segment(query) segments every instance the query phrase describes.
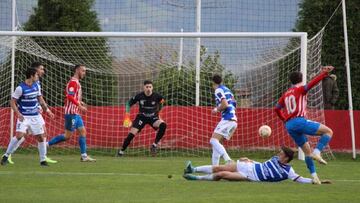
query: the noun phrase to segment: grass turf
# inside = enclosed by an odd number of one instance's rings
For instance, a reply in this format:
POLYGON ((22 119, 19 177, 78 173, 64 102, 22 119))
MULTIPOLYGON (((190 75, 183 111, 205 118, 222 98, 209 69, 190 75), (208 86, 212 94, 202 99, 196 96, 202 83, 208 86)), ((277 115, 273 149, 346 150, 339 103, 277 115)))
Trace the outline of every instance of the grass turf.
MULTIPOLYGON (((317 165, 320 178, 334 180, 332 185, 312 185, 298 184, 291 181, 286 181, 279 183, 266 183, 232 182, 223 181, 217 182, 187 181, 181 177, 185 161, 190 158, 184 157, 169 158, 137 157, 127 157, 117 158, 106 156, 97 156, 98 161, 94 163, 80 163, 79 156, 71 155, 51 156, 51 158, 58 160, 59 164, 54 164, 47 168, 39 166, 37 155, 14 154, 13 159, 15 165, 0 166, 0 202, 127 202, 253 202, 328 202, 360 202, 359 190, 360 186, 360 162, 351 160, 347 158, 339 158, 330 162, 326 167, 317 165), (167 175, 173 175, 170 180, 167 175)), ((296 160, 292 163, 297 173, 308 176, 305 163, 296 160)), ((194 165, 210 164, 210 158, 191 158, 194 165)))

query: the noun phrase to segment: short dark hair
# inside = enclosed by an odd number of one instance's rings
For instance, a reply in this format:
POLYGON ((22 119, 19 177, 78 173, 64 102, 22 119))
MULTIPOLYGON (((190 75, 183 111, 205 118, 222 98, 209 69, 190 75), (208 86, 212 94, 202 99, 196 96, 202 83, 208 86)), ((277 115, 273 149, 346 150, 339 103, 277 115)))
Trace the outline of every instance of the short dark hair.
POLYGON ((216 74, 214 76, 213 74, 212 80, 215 84, 219 84, 217 85, 221 84, 222 80, 222 77, 220 75, 216 74))
POLYGON ((82 64, 78 64, 74 66, 73 69, 74 74, 75 73, 77 69, 83 66, 86 66, 82 64))
POLYGON ((288 163, 292 161, 294 156, 294 152, 295 153, 291 148, 284 146, 282 146, 281 149, 285 154, 288 158, 288 162, 287 160, 288 163))
POLYGON ((44 65, 41 63, 36 61, 32 63, 30 67, 33 68, 38 69, 39 66, 44 65))
POLYGON ((26 79, 28 79, 35 75, 37 72, 38 71, 34 68, 27 68, 25 72, 26 79))
POLYGON ((154 83, 150 80, 146 80, 143 82, 144 86, 149 84, 153 84, 154 83))
POLYGON ((289 79, 293 85, 298 84, 298 83, 302 82, 302 78, 303 76, 301 72, 297 71, 293 72, 291 72, 289 76, 289 79))

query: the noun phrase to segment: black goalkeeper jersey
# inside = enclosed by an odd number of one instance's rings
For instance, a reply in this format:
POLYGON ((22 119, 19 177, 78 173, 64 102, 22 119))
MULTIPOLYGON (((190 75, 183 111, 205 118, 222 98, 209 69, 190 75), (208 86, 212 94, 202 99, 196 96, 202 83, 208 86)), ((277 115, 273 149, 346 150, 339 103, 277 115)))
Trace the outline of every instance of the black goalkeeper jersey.
POLYGON ((142 114, 146 116, 157 116, 160 110, 160 105, 164 102, 164 98, 159 94, 155 92, 151 93, 153 94, 149 96, 146 96, 144 92, 142 92, 133 97, 129 100, 129 105, 131 106, 137 103, 138 101, 139 105, 139 114, 142 114))

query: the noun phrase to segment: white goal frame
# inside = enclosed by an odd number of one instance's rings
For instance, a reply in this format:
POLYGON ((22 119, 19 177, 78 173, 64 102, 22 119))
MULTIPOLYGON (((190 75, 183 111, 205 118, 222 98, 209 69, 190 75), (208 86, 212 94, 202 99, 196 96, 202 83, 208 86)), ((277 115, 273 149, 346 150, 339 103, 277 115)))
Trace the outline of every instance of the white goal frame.
MULTIPOLYGON (((307 75, 307 45, 308 41, 306 32, 51 32, 29 31, 0 31, 0 36, 12 36, 15 43, 17 37, 25 36, 30 37, 101 37, 124 38, 198 38, 196 39, 205 38, 283 38, 287 37, 300 38, 300 50, 301 54, 300 65, 300 70, 303 74, 303 83, 306 83, 307 75)), ((196 65, 196 76, 195 80, 196 88, 196 106, 199 106, 200 78, 200 66, 196 65)), ((15 63, 12 63, 11 88, 13 92, 15 86, 14 82, 15 74, 15 63)), ((196 43, 196 64, 200 64, 200 43, 196 43)), ((14 122, 14 113, 11 109, 11 131, 10 136, 13 136, 14 128, 13 130, 14 122)), ((304 155, 301 149, 299 147, 299 159, 304 161, 304 155)), ((14 42, 12 46, 16 46, 14 42)), ((13 50, 12 54, 14 54, 13 50)))

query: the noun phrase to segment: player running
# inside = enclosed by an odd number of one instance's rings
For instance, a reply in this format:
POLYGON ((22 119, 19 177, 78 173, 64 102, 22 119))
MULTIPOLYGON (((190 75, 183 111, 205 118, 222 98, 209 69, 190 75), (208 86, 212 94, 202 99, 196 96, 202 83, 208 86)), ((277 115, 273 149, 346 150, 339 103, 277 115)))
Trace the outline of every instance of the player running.
MULTIPOLYGON (((42 64, 38 62, 33 62, 30 67, 36 69, 38 74, 39 78, 41 78, 44 76, 45 72, 43 64, 42 64)), ((46 143, 47 132, 44 119, 43 118, 41 114, 42 113, 42 109, 39 105, 39 110, 40 112, 39 117, 41 121, 43 123, 44 135, 44 139, 46 143)), ((32 133, 30 133, 29 132, 18 141, 16 147, 15 145, 14 151, 16 151, 19 146, 25 141, 25 137, 26 137, 32 133)), ((41 87, 40 80, 36 81, 36 82, 39 87, 38 86, 41 95, 39 96, 39 100, 46 104, 46 103, 41 92, 41 87)), ((47 113, 52 119, 55 117, 54 115, 48 107, 47 113)), ((52 158, 46 157, 46 161, 49 163, 57 163, 57 161, 50 159, 52 158)), ((11 164, 15 164, 13 163, 11 155, 9 155, 8 160, 8 162, 11 164)))
POLYGON ((27 131, 31 132, 31 134, 35 136, 38 142, 38 147, 40 158, 40 166, 48 166, 46 159, 46 144, 44 136, 43 120, 40 116, 38 108, 39 102, 44 111, 49 113, 48 108, 44 100, 40 100, 41 92, 37 83, 39 76, 35 68, 29 68, 25 70, 26 80, 19 85, 15 90, 13 94, 10 103, 12 109, 18 117, 16 127, 16 136, 12 137, 9 143, 6 153, 2 156, 1 165, 6 165, 8 162, 8 157, 15 152, 19 140, 26 135, 27 131))
POLYGON ((145 79, 143 89, 144 91, 131 98, 126 104, 126 111, 124 121, 124 127, 131 127, 130 132, 129 131, 127 138, 123 142, 121 149, 119 149, 117 155, 122 156, 134 137, 144 128, 146 124, 149 124, 154 130, 158 130, 154 142, 150 148, 152 155, 156 155, 157 151, 157 145, 164 135, 167 127, 166 123, 159 117, 159 113, 165 101, 163 97, 159 94, 153 91, 153 86, 152 81, 146 80, 145 79), (136 117, 131 126, 130 115, 130 107, 135 104, 139 102, 139 112, 136 117))
POLYGON ((82 100, 82 90, 81 85, 79 81, 85 77, 86 73, 86 69, 85 65, 76 65, 74 68, 74 75, 67 84, 65 91, 65 96, 66 94, 64 109, 65 107, 65 134, 58 135, 51 139, 48 143, 49 146, 51 146, 64 141, 68 140, 72 136, 75 129, 79 135, 79 139, 78 140, 80 147, 81 156, 80 161, 83 162, 95 162, 96 160, 87 155, 86 138, 86 132, 84 124, 82 119, 79 113, 81 112, 85 113, 87 111, 86 104, 82 100))
POLYGON ((210 145, 211 143, 213 152, 212 154, 212 165, 219 165, 220 157, 223 157, 226 163, 230 163, 231 159, 224 147, 221 143, 222 143, 224 139, 229 140, 235 131, 237 127, 237 118, 235 113, 236 107, 236 102, 232 93, 226 86, 222 85, 222 79, 220 75, 214 75, 212 79, 213 83, 213 88, 215 91, 215 95, 216 107, 212 110, 212 114, 216 114, 221 111, 221 120, 216 127, 210 140, 210 145))
POLYGON ((303 77, 301 72, 292 72, 289 78, 293 86, 287 90, 278 101, 275 110, 280 119, 285 122, 285 124, 287 131, 295 142, 305 153, 305 162, 313 178, 313 182, 320 185, 320 181, 317 175, 313 159, 317 160, 320 164, 328 164, 321 156, 320 153, 329 142, 333 134, 332 130, 328 127, 320 123, 305 119, 306 116, 307 96, 308 91, 312 88, 328 75, 335 67, 327 66, 323 68, 322 72, 315 77, 307 85, 302 85, 302 79, 303 77), (311 148, 306 136, 306 135, 317 136, 322 136, 313 152, 311 152, 311 148), (283 107, 286 110, 281 111, 283 107))
MULTIPOLYGON (((187 164, 186 168, 184 169, 184 173, 183 177, 188 180, 198 180, 217 181, 222 179, 232 181, 241 181, 264 182, 277 182, 289 179, 299 183, 311 183, 315 184, 316 182, 309 178, 304 178, 297 174, 289 163, 294 157, 294 153, 291 149, 286 147, 282 147, 278 155, 262 163, 251 160, 245 157, 238 160, 237 163, 231 163, 226 165, 214 166, 209 165, 194 167, 192 166, 190 160, 187 164), (204 173, 209 175, 196 176, 190 173, 204 173)), ((321 183, 332 183, 329 181, 324 181, 321 183)))

